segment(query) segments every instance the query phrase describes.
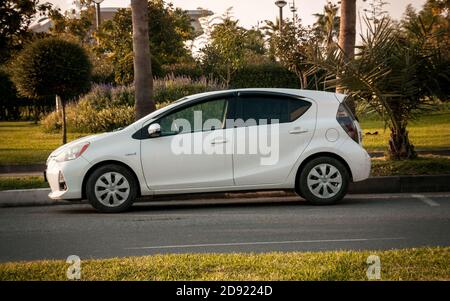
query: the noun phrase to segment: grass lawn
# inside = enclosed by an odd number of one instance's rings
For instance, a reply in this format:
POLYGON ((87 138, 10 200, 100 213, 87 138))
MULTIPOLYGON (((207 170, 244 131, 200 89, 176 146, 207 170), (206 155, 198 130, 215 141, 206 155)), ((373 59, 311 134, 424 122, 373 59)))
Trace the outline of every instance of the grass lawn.
MULTIPOLYGON (((367 280, 367 259, 369 255, 376 255, 380 257, 381 267, 381 280, 450 280, 450 247, 435 247, 381 251, 348 251, 267 253, 233 254, 176 254, 94 260, 81 260, 81 280, 87 280, 367 280)), ((0 264, 0 280, 66 280, 66 272, 69 265, 64 260, 52 261, 42 261, 7 263, 0 264)))
POLYGON ((372 163, 371 176, 382 176, 405 175, 429 175, 450 174, 450 156, 444 156, 424 155, 412 160, 390 160, 383 158, 373 158, 372 163))
MULTIPOLYGON (((29 164, 44 163, 50 152, 62 144, 60 134, 56 134, 44 133, 39 126, 31 122, 0 122, 0 165, 15 164, 29 164)), ((450 149, 450 109, 442 109, 439 111, 428 113, 416 120, 411 122, 409 127, 410 135, 410 139, 417 149, 450 149)), ((361 124, 364 133, 377 131, 379 135, 364 135, 363 140, 364 147, 369 151, 385 151, 389 135, 389 130, 383 130, 383 122, 375 116, 361 116, 361 124)), ((68 141, 87 135, 82 133, 68 133, 68 141)))
MULTIPOLYGON (((61 144, 62 139, 60 134, 54 134, 44 133, 39 126, 31 122, 0 122, 0 165, 15 164, 30 164, 45 163, 46 160, 49 154, 61 144)), ((73 133, 68 133, 68 142, 87 134, 73 133)))
MULTIPOLYGON (((425 149, 429 150, 436 149, 450 149, 450 110, 442 110, 440 111, 427 113, 427 114, 416 120, 411 121, 408 128, 409 130, 409 136, 416 149, 425 149)), ((360 123, 364 134, 368 132, 372 133, 377 131, 379 135, 363 135, 363 146, 369 151, 383 151, 387 150, 387 144, 389 139, 390 131, 389 129, 384 130, 383 122, 379 118, 373 117, 361 117, 360 123)))

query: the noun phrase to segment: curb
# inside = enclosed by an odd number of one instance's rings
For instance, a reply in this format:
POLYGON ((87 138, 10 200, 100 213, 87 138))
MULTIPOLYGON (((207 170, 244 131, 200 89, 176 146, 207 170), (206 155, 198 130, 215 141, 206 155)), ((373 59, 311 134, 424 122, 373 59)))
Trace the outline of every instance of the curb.
POLYGON ((424 175, 400 176, 372 177, 366 180, 359 182, 351 183, 349 187, 349 193, 354 194, 390 193, 405 193, 428 192, 445 192, 450 191, 450 175, 424 175))
MULTIPOLYGON (((28 189, 12 190, 0 191, 0 207, 10 207, 31 206, 54 205, 58 203, 48 198, 48 194, 50 193, 50 188, 40 188, 38 189, 28 189)), ((71 202, 63 201, 65 203, 69 203, 71 202)))
POLYGON ((47 164, 44 163, 40 164, 20 165, 0 165, 0 174, 19 173, 39 172, 42 173, 45 169, 47 164))
MULTIPOLYGON (((363 181, 349 184, 349 194, 371 194, 394 193, 440 192, 446 192, 450 191, 450 175, 420 175, 416 176, 399 176, 373 177, 363 181)), ((76 201, 52 200, 47 197, 50 192, 50 188, 42 188, 40 189, 28 189, 0 191, 0 207, 42 206, 81 203, 86 203, 86 201, 76 201)), ((244 192, 208 193, 185 194, 171 195, 164 195, 152 197, 144 197, 141 201, 147 201, 152 200, 156 201, 177 200, 208 199, 259 198, 282 197, 296 196, 292 190, 271 190, 269 191, 244 192)))

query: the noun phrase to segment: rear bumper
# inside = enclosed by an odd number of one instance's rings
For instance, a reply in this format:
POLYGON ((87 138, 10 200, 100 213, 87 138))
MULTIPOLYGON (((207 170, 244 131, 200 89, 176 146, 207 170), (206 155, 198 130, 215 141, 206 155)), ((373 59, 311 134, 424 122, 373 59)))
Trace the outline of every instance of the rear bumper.
POLYGON ((349 138, 341 145, 340 149, 345 160, 349 166, 352 174, 352 178, 353 182, 357 182, 362 181, 369 178, 371 170, 371 160, 369 155, 365 149, 349 138))

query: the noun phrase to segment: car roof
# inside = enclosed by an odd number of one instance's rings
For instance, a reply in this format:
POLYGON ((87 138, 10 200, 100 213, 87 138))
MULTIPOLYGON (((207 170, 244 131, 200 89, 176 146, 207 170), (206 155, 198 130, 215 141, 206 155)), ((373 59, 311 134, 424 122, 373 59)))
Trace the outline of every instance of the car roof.
POLYGON ((150 114, 134 123, 134 125, 141 124, 145 120, 149 120, 153 118, 157 115, 161 114, 171 109, 175 106, 181 105, 189 102, 196 99, 206 97, 228 93, 249 92, 265 92, 285 94, 293 95, 311 99, 315 101, 323 102, 336 101, 341 102, 345 99, 346 95, 337 93, 323 91, 313 90, 296 89, 284 88, 242 88, 238 89, 232 89, 212 91, 189 95, 174 102, 165 107, 150 114))
POLYGON ((340 103, 347 95, 337 93, 324 91, 314 90, 299 89, 285 88, 241 88, 239 89, 233 89, 212 91, 195 94, 191 95, 180 100, 180 102, 185 100, 188 101, 194 98, 204 97, 217 95, 225 93, 242 92, 269 92, 274 93, 287 94, 309 98, 316 99, 317 96, 321 96, 325 95, 330 96, 332 95, 336 97, 340 103))

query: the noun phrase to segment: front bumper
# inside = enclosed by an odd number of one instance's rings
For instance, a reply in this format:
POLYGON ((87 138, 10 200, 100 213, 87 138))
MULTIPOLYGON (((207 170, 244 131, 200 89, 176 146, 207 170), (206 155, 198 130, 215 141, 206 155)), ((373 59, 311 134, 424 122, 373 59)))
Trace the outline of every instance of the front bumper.
POLYGON ((83 179, 91 165, 87 160, 81 156, 74 160, 62 162, 58 162, 53 159, 49 161, 45 172, 45 176, 49 184, 51 192, 48 196, 52 199, 82 199, 82 189, 83 179))

